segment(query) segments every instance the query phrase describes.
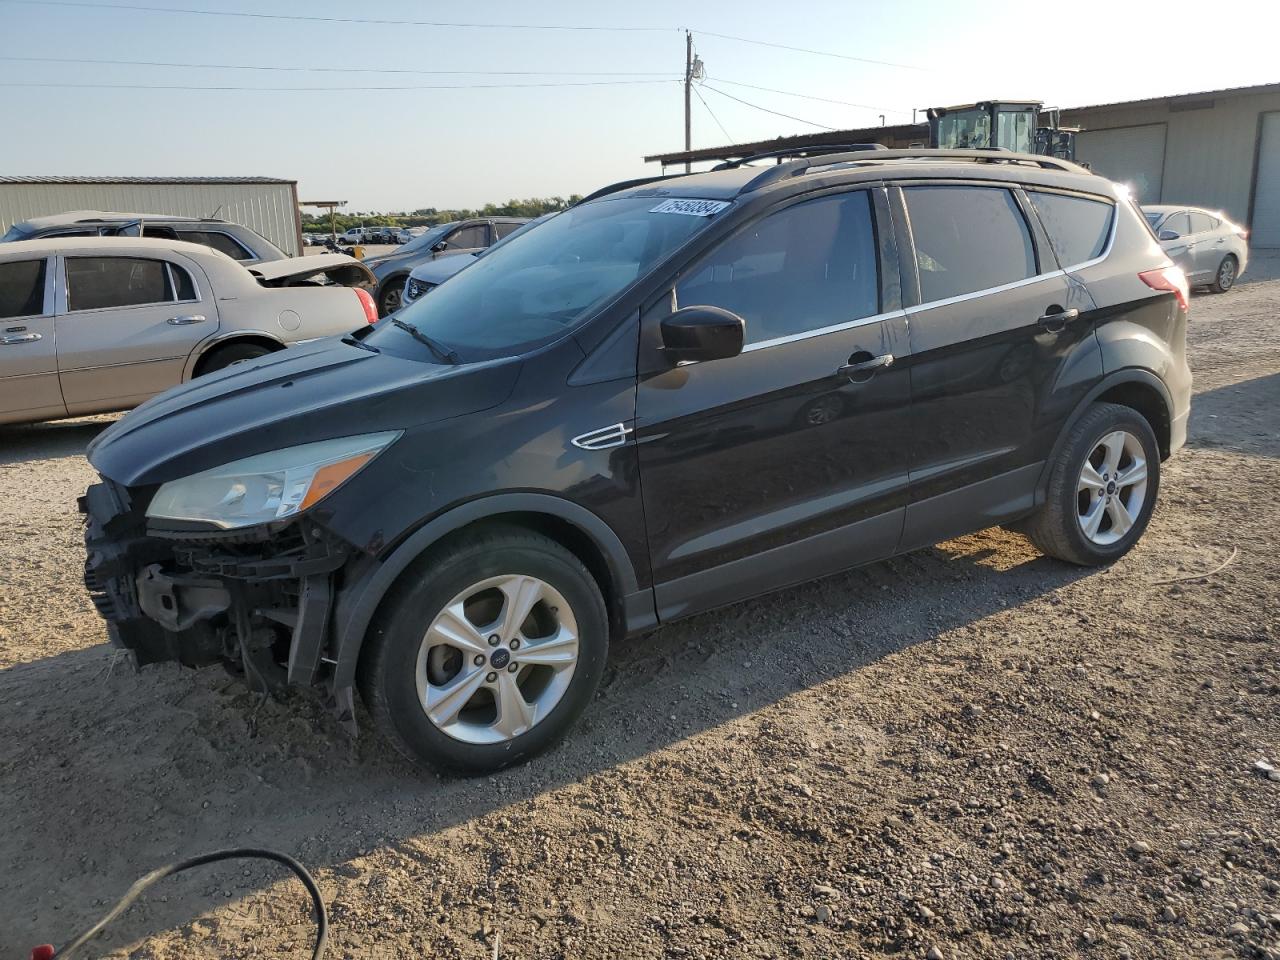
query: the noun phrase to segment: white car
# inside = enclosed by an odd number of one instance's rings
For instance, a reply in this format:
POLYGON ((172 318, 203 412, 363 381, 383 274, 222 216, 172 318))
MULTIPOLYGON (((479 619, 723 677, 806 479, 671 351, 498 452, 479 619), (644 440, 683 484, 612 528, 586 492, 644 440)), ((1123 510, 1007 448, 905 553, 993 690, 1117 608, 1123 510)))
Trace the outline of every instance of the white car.
POLYGON ((1215 293, 1223 293, 1230 289, 1246 270, 1248 257, 1248 231, 1229 220, 1222 212, 1192 207, 1168 205, 1142 206, 1143 213, 1166 253, 1185 273, 1191 286, 1206 286, 1215 293))
POLYGON ((220 252, 196 243, 167 240, 95 237, 20 241, 0 245, 0 423, 37 421, 129 409, 162 391, 198 376, 308 340, 349 333, 378 319, 368 287, 374 278, 360 262, 342 254, 323 254, 244 266, 220 252))

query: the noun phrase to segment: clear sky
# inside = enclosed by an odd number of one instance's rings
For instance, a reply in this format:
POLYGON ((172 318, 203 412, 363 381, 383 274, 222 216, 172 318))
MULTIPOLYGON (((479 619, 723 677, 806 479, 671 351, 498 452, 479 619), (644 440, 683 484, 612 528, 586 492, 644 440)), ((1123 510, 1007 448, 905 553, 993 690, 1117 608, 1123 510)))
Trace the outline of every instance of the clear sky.
POLYGON ((263 175, 298 179, 303 199, 348 199, 350 211, 472 206, 508 198, 586 193, 612 180, 658 172, 642 155, 683 147, 684 28, 691 29, 708 77, 700 93, 732 140, 694 98, 694 146, 708 146, 819 129, 802 120, 836 128, 910 121, 912 108, 998 97, 1040 99, 1050 106, 1069 106, 1280 81, 1280 2, 1274 0, 1134 2, 1031 4, 1014 0, 892 2, 715 0, 708 2, 539 2, 435 3, 422 0, 119 0, 0 0, 1 173, 13 175, 263 175), (292 16, 653 29, 631 30, 554 30, 305 21, 292 16), (18 57, 327 69, 305 71, 47 62, 18 57), (719 38, 711 32, 904 65, 887 66, 719 38), (473 89, 420 89, 428 86, 595 83, 611 85, 473 89), (283 19, 160 12, 140 7, 283 15, 283 19), (861 106, 795 97, 739 84, 790 91, 861 106), (533 75, 375 71, 529 71, 533 75), (798 119, 774 116, 727 98, 725 93, 798 119))

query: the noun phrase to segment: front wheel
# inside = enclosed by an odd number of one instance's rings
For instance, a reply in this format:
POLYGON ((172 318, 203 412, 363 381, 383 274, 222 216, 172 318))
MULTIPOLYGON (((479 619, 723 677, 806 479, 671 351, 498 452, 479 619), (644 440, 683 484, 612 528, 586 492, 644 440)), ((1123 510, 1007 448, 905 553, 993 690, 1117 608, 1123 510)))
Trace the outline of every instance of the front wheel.
POLYGON ((1046 503, 1021 528, 1043 553, 1078 565, 1093 566, 1110 563, 1127 553, 1138 541, 1151 518, 1158 492, 1160 476, 1159 447, 1149 422, 1134 409, 1108 402, 1093 405, 1072 428, 1051 470, 1046 503))
POLYGON ((1208 286, 1213 293, 1224 293, 1233 287, 1238 274, 1238 264, 1234 255, 1228 254, 1221 262, 1215 274, 1214 281, 1208 286))
POLYGON ((528 759, 556 742, 583 712, 599 684, 608 650, 608 620, 600 591, 593 577, 575 556, 555 541, 523 529, 504 527, 460 539, 424 557, 379 614, 362 660, 359 680, 362 696, 381 732, 408 758, 421 764, 470 773, 488 772, 528 759))
POLYGON ((399 310, 403 304, 403 293, 407 278, 400 277, 388 280, 379 296, 378 304, 380 317, 385 317, 399 310))

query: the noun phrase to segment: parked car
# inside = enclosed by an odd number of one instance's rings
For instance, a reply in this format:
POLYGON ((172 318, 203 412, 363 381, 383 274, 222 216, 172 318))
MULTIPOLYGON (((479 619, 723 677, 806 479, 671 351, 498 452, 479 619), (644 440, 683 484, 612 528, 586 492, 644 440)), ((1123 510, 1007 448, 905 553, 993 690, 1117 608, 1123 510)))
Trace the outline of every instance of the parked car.
POLYGON ((338 236, 338 242, 343 244, 350 245, 363 244, 368 242, 367 237, 367 232, 369 228, 361 227, 352 227, 347 230, 338 236))
POLYGON ((140 662, 233 663, 257 690, 317 684, 351 725, 357 686, 378 728, 412 760, 477 772, 518 762, 556 742, 593 698, 611 643, 700 612, 997 524, 1016 525, 1046 554, 1086 567, 1111 563, 1136 545, 1156 504, 1163 461, 1184 445, 1190 401, 1186 284, 1121 188, 1065 160, 1004 152, 894 150, 838 154, 618 185, 598 193, 479 261, 395 316, 353 336, 287 351, 170 392, 106 430, 90 445, 89 460, 103 478, 86 495, 87 585, 116 643, 140 662))
POLYGON ((1223 293, 1230 289, 1244 272, 1248 261, 1248 231, 1232 222, 1221 213, 1194 207, 1167 205, 1142 206, 1143 213, 1166 253, 1185 273, 1191 286, 1207 286, 1212 292, 1223 293))
POLYGON ((46 239, 0 244, 0 422, 28 422, 128 409, 171 386, 293 344, 346 333, 376 318, 371 296, 363 287, 373 280, 362 264, 344 255, 325 254, 260 263, 249 269, 210 247, 181 241, 93 237, 46 239))
POLYGON ((402 305, 404 288, 413 267, 439 258, 479 252, 511 233, 528 221, 523 218, 485 218, 456 221, 432 228, 393 252, 368 258, 364 261, 378 279, 378 287, 375 296, 380 316, 387 316, 397 311, 402 305))
POLYGON ((289 255, 248 227, 232 222, 209 218, 201 219, 152 214, 76 211, 63 214, 34 218, 15 224, 0 238, 0 242, 62 237, 127 236, 186 241, 202 244, 217 250, 242 263, 249 264, 287 259, 289 255))
POLYGON ((491 246, 470 254, 440 258, 425 262, 412 270, 403 290, 403 303, 407 304, 417 299, 477 260, 499 249, 516 237, 523 235, 535 226, 554 216, 554 212, 541 216, 522 225, 491 246))

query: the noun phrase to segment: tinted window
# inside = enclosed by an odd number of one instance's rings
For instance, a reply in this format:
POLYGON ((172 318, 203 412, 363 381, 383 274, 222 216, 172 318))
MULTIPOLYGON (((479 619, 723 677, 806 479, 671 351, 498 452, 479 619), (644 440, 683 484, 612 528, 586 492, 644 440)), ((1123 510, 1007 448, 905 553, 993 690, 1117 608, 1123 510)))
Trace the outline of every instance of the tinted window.
POLYGON ((1168 231, 1172 231, 1180 236, 1185 236, 1191 232, 1190 227, 1189 218, 1186 213, 1177 213, 1170 216, 1161 226, 1161 232, 1168 231))
POLYGON ((166 266, 163 261, 134 258, 77 258, 67 258, 66 265, 68 306, 69 310, 86 310, 169 302, 174 299, 166 266))
POLYGON ((746 343, 755 343, 841 324, 879 312, 879 289, 876 249, 868 192, 861 191, 804 202, 774 213, 728 238, 678 283, 677 306, 713 305, 735 312, 746 320, 746 343))
MULTIPOLYGON (((609 198, 579 205, 504 243, 404 309, 397 316, 470 361, 518 355, 568 333, 711 222, 715 217, 662 212, 663 200, 648 198, 609 198)), ((382 320, 362 342, 396 354, 431 359, 429 348, 416 342, 410 333, 382 320)))
POLYGON ((169 264, 171 279, 176 287, 176 300, 181 301, 192 301, 198 299, 194 283, 189 273, 183 268, 173 264, 169 264))
POLYGON ((1191 224, 1191 229, 1193 233, 1201 233, 1210 231, 1217 228, 1220 221, 1206 214, 1198 212, 1190 212, 1191 224))
POLYGON ((1036 275, 1038 269, 1029 229, 1010 191, 1000 188, 956 186, 907 187, 905 194, 915 244, 922 299, 925 303, 995 287, 1036 275))
POLYGON ((190 231, 184 230, 179 232, 179 238, 185 241, 197 243, 207 246, 219 251, 236 260, 244 260, 253 259, 253 254, 227 234, 215 231, 190 231))
POLYGON ((9 318, 44 314, 44 302, 46 259, 0 263, 0 318, 9 318))
POLYGON ((499 222, 494 225, 498 239, 503 239, 519 229, 524 224, 508 222, 499 222))
POLYGON ((1038 214, 1061 266, 1070 267, 1097 258, 1103 253, 1109 238, 1114 206, 1102 201, 1059 194, 1027 192, 1038 214))
POLYGON ((469 249, 487 246, 488 226, 482 224, 463 227, 448 236, 448 248, 454 250, 469 249))
POLYGON ((1144 216, 1150 226, 1154 228, 1164 214, 1160 212, 1156 212, 1144 211, 1144 216))

